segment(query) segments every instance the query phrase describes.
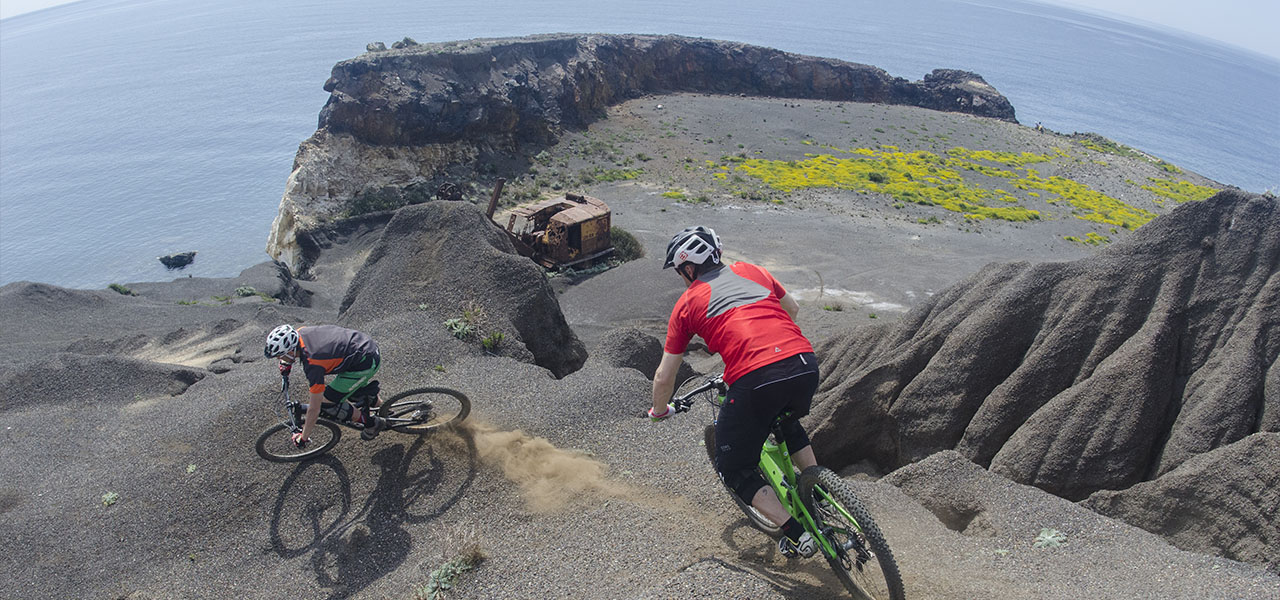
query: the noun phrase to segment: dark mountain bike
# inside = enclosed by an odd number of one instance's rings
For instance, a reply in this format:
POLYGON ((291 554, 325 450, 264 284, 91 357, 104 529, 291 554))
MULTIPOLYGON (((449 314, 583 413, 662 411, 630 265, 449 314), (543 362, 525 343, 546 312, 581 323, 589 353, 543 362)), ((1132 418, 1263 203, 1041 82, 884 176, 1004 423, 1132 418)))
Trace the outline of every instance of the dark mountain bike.
MULTIPOLYGON (((321 415, 311 433, 311 440, 300 446, 293 442, 292 435, 302 431, 308 404, 290 400, 288 375, 282 375, 280 399, 281 420, 261 433, 254 445, 259 456, 271 462, 295 462, 319 456, 333 448, 340 440, 342 427, 360 430, 364 427, 350 421, 334 420, 321 415)), ((462 392, 442 387, 422 387, 401 392, 386 399, 376 410, 377 415, 387 420, 387 430, 411 434, 422 434, 460 424, 468 415, 472 406, 469 400, 462 392)), ((372 398, 361 398, 357 396, 347 399, 355 404, 371 404, 372 398)), ((366 407, 360 409, 368 421, 371 410, 366 407)))
MULTIPOLYGON (((825 467, 812 466, 797 474, 778 426, 789 415, 783 415, 773 424, 771 436, 763 446, 758 469, 789 513, 802 524, 817 543, 820 551, 848 591, 859 600, 906 600, 897 564, 883 535, 866 508, 849 485, 835 473, 825 467)), ((681 384, 671 402, 678 412, 687 412, 698 398, 704 399, 716 409, 723 405, 728 388, 719 375, 709 378, 693 377, 681 384)), ((755 527, 775 538, 781 535, 781 524, 773 523, 726 486, 726 491, 755 527)), ((707 453, 714 469, 715 453, 715 429, 713 424, 706 427, 704 436, 707 453)))

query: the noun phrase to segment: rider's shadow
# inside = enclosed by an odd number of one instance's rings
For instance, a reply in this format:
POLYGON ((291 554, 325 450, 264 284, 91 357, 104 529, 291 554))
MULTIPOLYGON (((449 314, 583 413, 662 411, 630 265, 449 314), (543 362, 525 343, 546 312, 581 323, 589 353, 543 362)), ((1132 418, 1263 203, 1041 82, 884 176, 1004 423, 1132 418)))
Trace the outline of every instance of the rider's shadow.
POLYGON ((429 443, 429 438, 419 438, 407 449, 400 444, 380 449, 372 458, 380 473, 375 487, 358 511, 353 512, 350 479, 341 461, 330 455, 298 466, 281 487, 271 525, 271 548, 282 557, 291 558, 311 552, 310 560, 318 585, 330 590, 329 598, 336 599, 351 596, 400 566, 413 548, 414 536, 406 526, 426 523, 443 515, 459 500, 470 486, 477 472, 475 447, 469 438, 462 443, 429 443), (336 495, 315 494, 333 485, 336 478, 336 495), (291 490, 301 487, 304 495, 291 494, 291 490), (297 524, 298 532, 289 526, 297 524))

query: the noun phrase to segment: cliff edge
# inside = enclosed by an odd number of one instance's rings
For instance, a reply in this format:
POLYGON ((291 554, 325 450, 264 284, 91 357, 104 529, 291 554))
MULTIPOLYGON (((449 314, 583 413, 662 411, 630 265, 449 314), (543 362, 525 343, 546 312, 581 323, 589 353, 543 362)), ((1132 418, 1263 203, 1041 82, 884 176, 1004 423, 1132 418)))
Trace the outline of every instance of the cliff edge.
POLYGON ((332 94, 320 114, 317 133, 301 144, 268 240, 267 253, 304 277, 313 258, 299 247, 298 236, 330 219, 348 216, 350 201, 360 196, 375 206, 378 189, 393 184, 417 201, 427 200, 450 174, 486 155, 536 154, 538 146, 553 143, 561 130, 587 126, 612 105, 650 93, 690 92, 893 104, 972 114, 1016 123, 1014 110, 1008 100, 974 72, 938 69, 913 83, 872 66, 801 55, 746 44, 675 36, 562 34, 433 44, 397 43, 393 50, 375 50, 336 65, 324 88, 332 94))

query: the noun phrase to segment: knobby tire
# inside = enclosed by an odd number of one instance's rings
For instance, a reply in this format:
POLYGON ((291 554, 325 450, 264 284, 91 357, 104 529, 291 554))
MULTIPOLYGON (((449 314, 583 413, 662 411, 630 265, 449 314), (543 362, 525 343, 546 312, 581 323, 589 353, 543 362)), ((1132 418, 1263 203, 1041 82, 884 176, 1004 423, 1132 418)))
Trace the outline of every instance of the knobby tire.
MULTIPOLYGON (((748 519, 753 527, 770 536, 776 538, 781 535, 781 524, 775 524, 760 513, 748 503, 743 501, 736 492, 722 483, 723 488, 736 505, 748 519)), ((715 464, 715 455, 716 449, 714 425, 707 425, 704 431, 704 441, 707 453, 713 469, 719 477, 715 464)))
POLYGON ((304 448, 297 448, 293 443, 291 437, 293 432, 288 424, 278 423, 260 434, 255 444, 255 448, 259 456, 266 460, 274 462, 296 462, 316 457, 328 451, 337 444, 341 436, 341 429, 339 425, 321 418, 316 423, 312 433, 312 441, 304 448), (324 438, 327 431, 328 439, 324 438), (323 441, 317 442, 317 437, 323 441))
POLYGON ((422 434, 459 425, 469 414, 472 405, 466 395, 456 390, 440 387, 424 387, 401 392, 384 401, 378 412, 378 416, 389 419, 398 419, 410 417, 426 403, 430 404, 430 410, 423 420, 404 424, 391 424, 389 428, 395 431, 413 434, 422 434))
POLYGON ((837 546, 849 538, 838 531, 860 531, 860 540, 875 554, 873 558, 859 565, 853 548, 844 554, 826 558, 840 580, 853 596, 861 600, 905 600, 903 585, 897 564, 882 533, 863 504, 848 484, 835 473, 819 465, 803 470, 799 480, 799 489, 802 501, 820 527, 833 527, 837 532, 828 539, 837 546), (841 514, 838 506, 820 507, 819 502, 826 499, 815 488, 821 488, 856 521, 856 527, 841 514))

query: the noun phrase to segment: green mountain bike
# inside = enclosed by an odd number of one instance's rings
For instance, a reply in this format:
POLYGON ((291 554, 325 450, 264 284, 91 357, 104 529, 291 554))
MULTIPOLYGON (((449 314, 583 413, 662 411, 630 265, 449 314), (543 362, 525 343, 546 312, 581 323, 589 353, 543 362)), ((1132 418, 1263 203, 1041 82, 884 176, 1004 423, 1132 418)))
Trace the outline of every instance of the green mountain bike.
MULTIPOLYGON (((814 466, 797 473, 778 426, 788 415, 784 414, 774 423, 771 436, 762 448, 758 470, 775 492, 784 507, 811 535, 837 576, 852 595, 861 600, 905 600, 902 581, 896 562, 882 533, 851 487, 834 472, 824 467, 814 466)), ((723 405, 728 387, 719 375, 710 378, 694 377, 681 384, 671 402, 678 412, 687 412, 698 399, 704 399, 716 410, 723 405)), ((726 491, 755 527, 775 538, 781 535, 781 525, 772 522, 726 486, 726 491)), ((707 452, 714 469, 715 451, 715 429, 713 424, 706 427, 704 436, 707 452)))

